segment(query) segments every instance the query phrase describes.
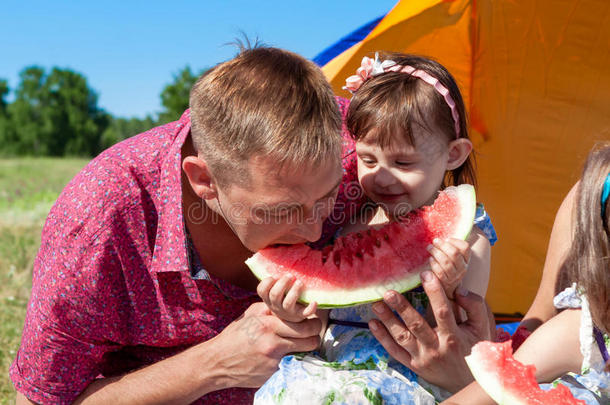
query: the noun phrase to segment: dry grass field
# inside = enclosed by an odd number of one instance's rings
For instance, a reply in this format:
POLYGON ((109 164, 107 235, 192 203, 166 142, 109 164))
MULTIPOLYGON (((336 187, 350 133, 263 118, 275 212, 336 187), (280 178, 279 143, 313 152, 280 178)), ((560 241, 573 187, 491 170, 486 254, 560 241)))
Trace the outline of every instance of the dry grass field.
POLYGON ((88 162, 84 159, 23 158, 21 159, 0 159, 0 404, 14 403, 15 394, 8 376, 8 370, 19 345, 31 283, 32 265, 40 243, 40 235, 45 218, 53 203, 69 180, 88 162))

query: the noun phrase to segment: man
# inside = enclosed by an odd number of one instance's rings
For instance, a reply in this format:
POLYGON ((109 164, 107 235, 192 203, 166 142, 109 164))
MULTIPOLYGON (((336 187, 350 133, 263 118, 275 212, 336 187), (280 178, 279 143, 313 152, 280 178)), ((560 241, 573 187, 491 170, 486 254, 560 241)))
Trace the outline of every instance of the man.
MULTIPOLYGON (((253 252, 268 245, 318 241, 324 219, 331 213, 337 197, 343 199, 334 209, 335 219, 350 216, 357 202, 345 200, 343 186, 351 180, 341 170, 340 114, 328 83, 315 65, 292 53, 272 48, 250 49, 207 72, 191 91, 191 109, 180 120, 135 136, 102 153, 69 183, 48 216, 34 268, 32 295, 28 308, 21 346, 9 373, 19 394, 17 403, 193 403, 243 403, 251 401, 253 391, 275 371, 280 358, 290 352, 313 350, 318 345, 321 322, 316 317, 299 323, 281 322, 255 296, 256 281, 243 262, 253 252)), ((327 232, 333 232, 333 223, 327 222, 327 232)))

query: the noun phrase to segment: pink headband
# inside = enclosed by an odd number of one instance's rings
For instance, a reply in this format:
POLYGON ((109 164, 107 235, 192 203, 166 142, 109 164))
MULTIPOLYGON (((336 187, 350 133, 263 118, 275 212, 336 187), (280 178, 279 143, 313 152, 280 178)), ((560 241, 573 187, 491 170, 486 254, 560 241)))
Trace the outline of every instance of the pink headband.
POLYGON ((376 52, 374 60, 365 56, 362 60, 361 65, 357 70, 356 75, 349 76, 346 80, 346 85, 342 89, 349 90, 352 94, 357 91, 364 82, 372 77, 388 72, 402 72, 419 78, 430 85, 442 96, 449 107, 450 107, 455 126, 456 138, 459 138, 460 132, 459 116, 457 111, 455 102, 452 98, 447 88, 440 83, 438 79, 426 72, 408 65, 402 66, 391 60, 380 61, 376 52))

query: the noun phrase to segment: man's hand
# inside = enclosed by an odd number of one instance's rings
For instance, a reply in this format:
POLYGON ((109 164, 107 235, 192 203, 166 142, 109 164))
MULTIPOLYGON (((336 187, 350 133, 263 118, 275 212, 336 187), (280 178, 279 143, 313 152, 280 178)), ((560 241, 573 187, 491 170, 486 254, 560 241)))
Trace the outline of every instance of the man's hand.
POLYGON ((316 349, 321 341, 319 336, 322 326, 322 321, 316 317, 297 322, 284 321, 275 316, 264 303, 255 303, 249 307, 243 315, 231 324, 211 341, 219 350, 214 352, 221 356, 216 363, 224 377, 228 380, 223 383, 226 387, 259 387, 277 370, 280 359, 287 353, 309 351, 316 349))
MULTIPOLYGON (((259 302, 251 305, 242 316, 230 324, 217 336, 209 340, 193 346, 174 356, 124 375, 95 380, 76 400, 75 404, 132 404, 136 403, 165 404, 189 404, 210 392, 233 387, 242 387, 251 388, 260 387, 277 369, 280 359, 287 353, 314 350, 319 344, 319 334, 322 323, 319 318, 311 318, 298 323, 285 322, 273 315, 264 303, 259 302)), ((21 395, 18 403, 31 403, 21 395)))
POLYGON ((306 306, 297 302, 303 290, 303 283, 290 275, 285 275, 278 280, 272 277, 268 277, 261 281, 257 288, 257 293, 273 313, 280 318, 286 321, 295 322, 299 322, 309 317, 315 313, 317 308, 316 302, 313 302, 306 306))
POLYGON ((456 297, 457 304, 466 311, 468 319, 465 323, 457 324, 450 304, 438 279, 430 272, 424 272, 422 276, 423 287, 429 298, 431 307, 436 320, 437 326, 433 329, 424 319, 408 302, 403 296, 394 291, 388 291, 384 297, 384 301, 372 305, 380 320, 372 320, 369 324, 372 333, 386 349, 390 355, 426 380, 451 392, 455 392, 474 380, 463 358, 470 353, 472 345, 481 340, 488 340, 492 338, 488 309, 483 299, 475 294, 458 290, 456 297), (397 318, 391 311, 396 311, 401 319, 397 318))

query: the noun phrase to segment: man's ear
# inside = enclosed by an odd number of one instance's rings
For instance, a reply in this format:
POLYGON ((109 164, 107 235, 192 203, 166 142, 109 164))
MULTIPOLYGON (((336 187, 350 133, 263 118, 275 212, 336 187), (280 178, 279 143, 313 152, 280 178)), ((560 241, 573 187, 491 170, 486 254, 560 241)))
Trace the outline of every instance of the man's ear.
POLYGON ((472 142, 469 139, 461 138, 451 141, 449 144, 447 166, 447 170, 453 170, 461 166, 466 160, 471 152, 473 148, 472 142))
POLYGON ((207 200, 213 199, 217 197, 217 189, 215 180, 211 173, 207 164, 203 158, 196 156, 188 156, 183 159, 182 167, 195 194, 200 198, 207 200))

